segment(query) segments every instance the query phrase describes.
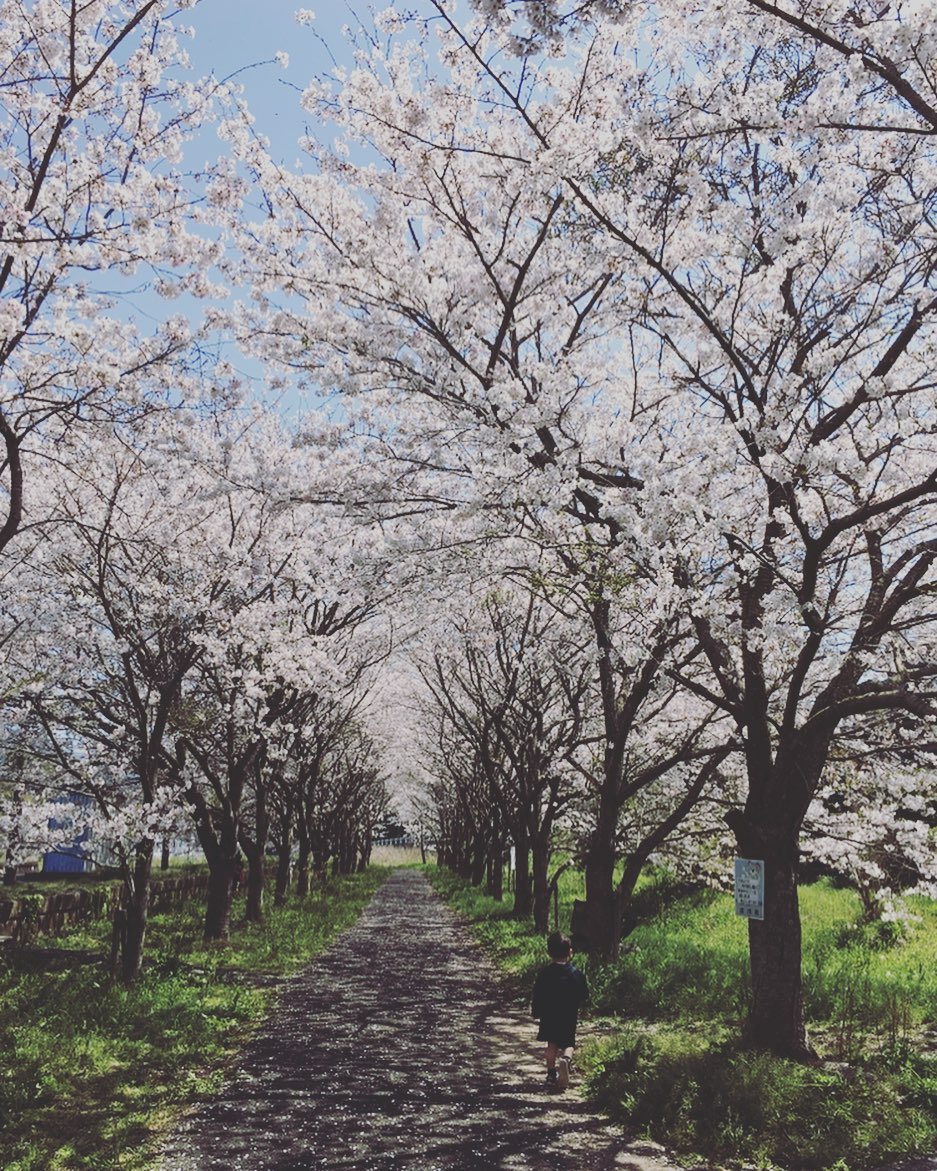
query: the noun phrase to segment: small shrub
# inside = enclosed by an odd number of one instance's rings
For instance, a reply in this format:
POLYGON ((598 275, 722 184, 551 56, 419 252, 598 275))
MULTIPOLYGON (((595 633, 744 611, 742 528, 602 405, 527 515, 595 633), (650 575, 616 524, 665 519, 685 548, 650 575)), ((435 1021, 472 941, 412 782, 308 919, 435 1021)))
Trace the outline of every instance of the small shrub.
POLYGON ((837 944, 840 948, 858 948, 878 952, 892 950, 907 941, 910 933, 909 921, 900 919, 888 920, 875 919, 846 924, 838 931, 837 944))

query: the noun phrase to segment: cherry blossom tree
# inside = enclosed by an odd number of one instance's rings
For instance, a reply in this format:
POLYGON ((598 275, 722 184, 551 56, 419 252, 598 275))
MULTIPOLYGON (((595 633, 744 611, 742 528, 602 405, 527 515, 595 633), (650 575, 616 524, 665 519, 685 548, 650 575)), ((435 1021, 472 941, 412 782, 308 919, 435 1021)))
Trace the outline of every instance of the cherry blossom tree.
POLYGON ((851 726, 849 736, 841 736, 834 745, 818 791, 804 822, 804 857, 850 882, 861 895, 866 920, 898 922, 908 917, 906 895, 921 894, 933 898, 937 889, 937 841, 933 832, 937 817, 937 799, 932 778, 936 746, 925 722, 908 713, 897 718, 886 712, 875 712, 851 726))
POLYGON ((445 721, 457 739, 455 758, 476 763, 487 781, 488 800, 480 806, 492 810, 482 840, 484 855, 497 879, 502 873, 504 836, 499 827, 509 834, 515 857, 514 913, 521 918, 533 914, 535 925, 546 931, 549 921, 549 869, 555 826, 577 790, 579 778, 569 760, 582 748, 588 713, 586 703, 593 667, 555 612, 531 595, 511 597, 504 588, 483 598, 465 620, 456 647, 436 650, 422 674, 439 712, 433 724, 445 721))
POLYGON ((363 695, 317 695, 301 731, 301 745, 291 777, 297 827, 297 892, 302 898, 309 894, 311 875, 323 880, 331 869, 333 874, 352 872, 369 861, 372 829, 386 809, 387 797, 384 777, 374 743, 361 718, 363 695))
POLYGON ((502 865, 507 844, 506 832, 499 822, 492 794, 493 776, 502 764, 493 754, 485 733, 490 732, 474 713, 467 720, 447 702, 435 701, 425 707, 421 716, 421 739, 420 758, 428 774, 427 791, 433 814, 437 844, 437 862, 476 885, 487 877, 487 891, 495 898, 503 897, 502 865))
POLYGON ((178 537, 179 520, 198 489, 171 475, 163 482, 137 426, 135 435, 98 433, 59 451, 68 472, 55 477, 59 495, 54 528, 41 548, 43 558, 32 568, 38 583, 34 593, 45 596, 32 639, 17 645, 19 676, 31 680, 26 689, 29 707, 47 735, 45 756, 75 791, 92 796, 100 820, 95 837, 116 843, 125 892, 120 925, 121 978, 129 982, 137 977, 142 962, 154 841, 172 826, 159 827, 151 811, 173 807, 166 792, 174 793, 178 810, 178 778, 168 775, 163 764, 165 744, 184 678, 201 653, 195 635, 203 622, 204 597, 180 598, 173 590, 195 582, 198 575, 178 537))
MULTIPOLYGON (((281 526, 285 513, 278 511, 271 526, 252 528, 243 512, 237 516, 238 542, 247 540, 252 578, 250 593, 231 608, 231 619, 205 643, 205 650, 186 696, 191 717, 178 730, 175 749, 177 763, 194 762, 205 784, 192 786, 188 794, 195 810, 197 831, 212 873, 206 922, 206 938, 226 938, 240 848, 249 863, 247 919, 261 919, 266 849, 269 841, 272 794, 290 789, 289 807, 296 816, 306 790, 300 778, 318 765, 317 751, 310 746, 309 728, 316 728, 319 711, 333 694, 355 689, 361 674, 350 664, 347 637, 368 613, 367 607, 330 605, 325 591, 336 588, 335 578, 315 588, 309 554, 321 552, 321 531, 281 526)), ((344 743, 335 767, 346 770, 348 757, 344 743)), ((338 804, 351 818, 359 807, 352 801, 338 804)))
POLYGON ((102 819, 114 829, 125 887, 122 974, 129 981, 139 972, 146 926, 148 884, 158 826, 155 811, 190 805, 211 868, 206 930, 225 935, 238 845, 256 844, 255 868, 262 878, 264 779, 283 746, 274 742, 274 728, 296 713, 313 677, 323 686, 342 669, 319 647, 324 636, 364 611, 337 577, 339 561, 349 556, 342 533, 330 547, 324 530, 310 531, 316 511, 279 494, 298 467, 282 460, 291 440, 270 417, 178 409, 59 444, 58 501, 25 577, 37 618, 13 644, 17 657, 10 670, 29 683, 18 694, 45 732, 45 758, 76 791, 92 795, 102 819), (250 835, 239 817, 247 786, 253 791, 255 820, 250 835), (328 592, 344 593, 341 617, 328 592), (323 563, 331 577, 321 582, 323 563))
MULTIPOLYGON (((905 709, 933 718, 932 666, 935 464, 933 443, 931 201, 934 161, 926 134, 933 121, 924 86, 933 30, 918 22, 909 37, 900 6, 865 6, 824 29, 770 4, 741 5, 713 39, 714 12, 704 6, 678 13, 668 4, 620 15, 614 35, 638 38, 640 29, 667 30, 648 62, 616 70, 619 109, 629 94, 630 147, 613 152, 622 169, 611 187, 567 177, 576 198, 642 274, 648 313, 642 322, 675 360, 666 373, 692 394, 711 451, 730 455, 729 463, 709 462, 711 486, 736 476, 746 513, 707 500, 710 546, 722 554, 675 564, 674 583, 688 592, 695 630, 712 673, 710 685, 683 681, 731 715, 745 739, 750 795, 730 820, 742 854, 765 858, 768 872, 766 921, 751 923, 754 1039, 784 1052, 804 1052, 796 881, 798 833, 838 733, 869 711, 905 709), (648 130, 636 111, 653 111, 654 157, 634 137, 648 130)), ((684 454, 700 450, 684 439, 684 454)))
MULTIPOLYGON (((700 729, 724 721, 744 755, 749 795, 729 817, 741 853, 767 864, 766 919, 750 924, 753 984, 750 1038, 782 1053, 805 1054, 796 885, 800 830, 836 738, 869 710, 908 709, 931 719, 934 537, 932 198, 935 174, 926 88, 933 36, 930 16, 908 32, 899 6, 852 9, 827 32, 768 3, 739 4, 628 4, 568 41, 566 60, 505 55, 502 30, 457 26, 446 5, 436 3, 439 56, 430 64, 430 32, 407 39, 407 21, 387 13, 388 51, 370 45, 342 85, 313 84, 304 99, 340 135, 338 143, 307 141, 314 165, 304 176, 285 177, 255 156, 248 159, 276 210, 276 261, 264 239, 268 297, 288 287, 292 303, 254 302, 270 323, 247 316, 259 352, 301 365, 338 390, 423 501, 458 517, 510 517, 514 532, 563 532, 568 575, 587 579, 603 661, 627 663, 628 676, 609 693, 607 753, 622 751, 616 721, 642 693, 699 705, 700 729), (601 600, 617 599, 624 588, 638 599, 627 612, 647 614, 642 658, 603 638, 603 629, 625 630, 617 615, 604 621, 601 600), (602 551, 594 572, 583 551, 592 544, 602 551)), ((676 746, 675 767, 698 749, 718 754, 730 743, 723 735, 676 746)))
POLYGON ((214 79, 196 82, 186 77, 185 28, 178 16, 193 0, 171 5, 161 0, 93 0, 89 3, 5 0, 0 7, 0 427, 4 502, 0 531, 0 551, 7 545, 22 523, 28 468, 49 451, 36 437, 58 438, 74 425, 137 414, 165 400, 168 386, 177 398, 198 387, 206 363, 191 350, 196 329, 184 314, 167 315, 165 324, 144 332, 128 313, 127 294, 153 288, 170 297, 184 290, 201 297, 214 291, 209 276, 220 245, 197 226, 204 193, 184 165, 186 143, 230 98, 214 79), (162 382, 152 377, 159 368, 167 372, 162 382))

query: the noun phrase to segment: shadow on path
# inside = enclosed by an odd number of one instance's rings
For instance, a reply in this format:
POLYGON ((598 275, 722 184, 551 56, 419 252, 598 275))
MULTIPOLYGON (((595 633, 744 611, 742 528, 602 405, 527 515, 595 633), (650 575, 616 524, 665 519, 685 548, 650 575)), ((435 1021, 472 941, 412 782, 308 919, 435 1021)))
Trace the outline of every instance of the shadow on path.
POLYGON ((670 1166, 655 1148, 628 1141, 587 1108, 574 1092, 554 1097, 541 1090, 543 1071, 531 1021, 504 1001, 495 969, 418 871, 400 870, 391 875, 357 923, 333 947, 287 984, 266 1030, 246 1050, 234 1079, 219 1096, 186 1120, 165 1147, 160 1171, 314 1171, 522 1171, 549 1171, 562 1165, 596 1171, 663 1171, 670 1166))

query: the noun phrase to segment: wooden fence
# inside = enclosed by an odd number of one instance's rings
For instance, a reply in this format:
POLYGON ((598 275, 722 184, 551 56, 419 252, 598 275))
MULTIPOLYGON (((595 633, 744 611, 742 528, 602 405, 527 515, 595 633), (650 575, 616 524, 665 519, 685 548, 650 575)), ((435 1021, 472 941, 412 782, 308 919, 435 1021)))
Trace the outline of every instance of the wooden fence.
MULTIPOLYGON (((55 935, 70 926, 110 916, 119 905, 122 887, 119 882, 90 884, 65 890, 57 890, 46 893, 38 891, 20 895, 0 896, 0 936, 17 941, 24 941, 38 934, 55 935)), ((176 903, 206 892, 208 879, 207 872, 152 878, 150 888, 150 911, 159 912, 176 903)))

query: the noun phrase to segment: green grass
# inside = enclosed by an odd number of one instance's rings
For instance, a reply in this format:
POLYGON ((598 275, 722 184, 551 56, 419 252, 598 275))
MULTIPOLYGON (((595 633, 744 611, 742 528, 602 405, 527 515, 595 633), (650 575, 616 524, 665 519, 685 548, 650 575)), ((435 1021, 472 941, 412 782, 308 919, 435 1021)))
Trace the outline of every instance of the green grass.
MULTIPOLYGON (((187 1106, 220 1086, 232 1058, 270 1006, 272 988, 254 983, 254 974, 284 975, 302 966, 357 917, 387 872, 375 867, 364 874, 327 881, 302 901, 293 899, 285 908, 270 908, 264 925, 238 927, 227 946, 206 945, 201 941, 202 907, 198 899, 151 918, 143 976, 131 989, 109 983, 100 964, 70 964, 62 970, 30 969, 28 955, 8 957, 0 968, 0 1149, 4 1171, 145 1171, 152 1166, 156 1139, 187 1106)), ((70 933, 55 943, 65 948, 106 950, 107 925, 100 922, 70 933)))
MULTIPOLYGON (((578 956, 591 985, 591 1018, 579 1056, 590 1096, 618 1121, 667 1145, 684 1157, 723 1165, 820 1171, 865 1171, 895 1159, 937 1149, 937 1057, 931 1054, 937 998, 937 906, 927 899, 912 904, 917 920, 902 926, 862 923, 859 896, 824 880, 801 889, 805 1000, 810 1037, 822 1060, 807 1066, 745 1049, 740 1040, 748 1006, 749 976, 746 921, 736 916, 731 895, 684 887, 656 871, 636 891, 637 928, 624 940, 620 958, 609 965, 578 956)), ((527 995, 536 970, 546 961, 544 943, 529 924, 511 919, 509 902, 496 902, 447 873, 427 869, 435 886, 470 923, 480 940, 509 975, 519 998, 527 995)), ((559 927, 568 929, 573 898, 582 897, 581 876, 567 871, 560 883, 559 927)))
POLYGON ((658 1032, 644 1024, 626 1026, 616 1035, 586 1048, 581 1059, 594 1101, 638 1133, 650 1135, 687 1157, 723 1165, 791 1168, 800 1171, 844 1171, 881 1166, 895 1159, 932 1150, 937 1142, 934 1107, 937 1084, 937 1060, 907 1055, 902 1061, 871 1060, 844 1071, 834 1067, 800 1064, 742 1048, 734 1039, 713 1042, 712 1032, 671 1026, 658 1032))

